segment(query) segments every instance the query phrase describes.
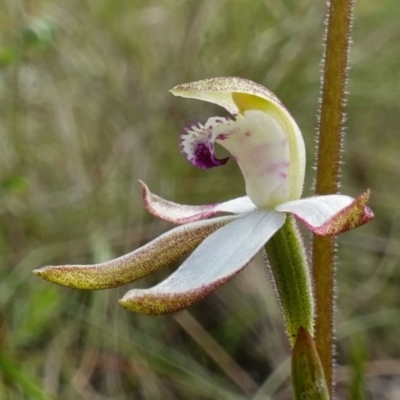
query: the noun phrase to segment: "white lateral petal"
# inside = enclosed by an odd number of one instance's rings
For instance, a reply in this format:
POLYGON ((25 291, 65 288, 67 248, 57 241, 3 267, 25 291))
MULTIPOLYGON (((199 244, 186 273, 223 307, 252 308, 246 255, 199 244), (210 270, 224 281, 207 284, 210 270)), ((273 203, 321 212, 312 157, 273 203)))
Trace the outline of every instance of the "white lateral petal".
POLYGON ((184 224, 208 218, 221 213, 228 213, 239 214, 252 211, 256 208, 253 202, 246 196, 230 200, 226 202, 204 205, 195 206, 178 204, 164 199, 159 196, 152 193, 144 182, 140 181, 143 191, 143 198, 145 206, 150 213, 164 220, 177 224, 184 224))
POLYGON ((208 294, 226 282, 244 268, 262 247, 285 222, 285 214, 273 211, 255 210, 235 220, 209 236, 171 276, 153 288, 147 289, 134 289, 130 291, 120 300, 120 304, 133 311, 149 314, 161 314, 173 312, 180 310, 203 298, 208 294))
POLYGON ((365 205, 369 197, 369 191, 367 191, 355 199, 349 196, 338 194, 312 197, 289 202, 280 205, 275 208, 275 211, 291 213, 304 222, 307 227, 315 233, 323 236, 334 235, 356 227, 365 223, 373 218, 373 212, 365 205))

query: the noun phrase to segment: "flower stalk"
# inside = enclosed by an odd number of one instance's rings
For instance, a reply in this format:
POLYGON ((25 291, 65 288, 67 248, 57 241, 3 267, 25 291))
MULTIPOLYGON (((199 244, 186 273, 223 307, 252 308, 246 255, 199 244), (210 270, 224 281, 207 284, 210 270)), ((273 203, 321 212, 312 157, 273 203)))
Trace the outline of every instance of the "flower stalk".
MULTIPOLYGON (((315 191, 317 195, 325 195, 337 192, 339 182, 340 162, 340 156, 343 140, 344 109, 348 66, 348 58, 352 20, 353 0, 331 0, 328 6, 324 66, 321 93, 321 105, 319 119, 317 167, 315 191)), ((313 277, 315 288, 316 316, 315 327, 315 337, 316 345, 331 395, 333 391, 332 371, 334 347, 333 333, 334 319, 335 265, 335 239, 331 237, 321 237, 314 235, 313 248, 313 277)))
POLYGON ((314 329, 314 306, 312 297, 311 280, 306 256, 302 239, 295 220, 293 216, 289 216, 286 220, 284 225, 270 240, 265 246, 268 262, 275 287, 277 291, 278 300, 282 309, 285 322, 287 335, 292 346, 294 345, 298 331, 301 327, 305 328, 312 336, 314 329))

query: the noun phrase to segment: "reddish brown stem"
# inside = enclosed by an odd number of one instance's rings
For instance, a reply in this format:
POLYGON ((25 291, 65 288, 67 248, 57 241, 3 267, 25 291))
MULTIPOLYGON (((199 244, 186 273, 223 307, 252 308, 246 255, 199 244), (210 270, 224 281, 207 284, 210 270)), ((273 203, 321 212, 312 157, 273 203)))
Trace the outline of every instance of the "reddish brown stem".
MULTIPOLYGON (((343 136, 343 113, 347 78, 348 56, 350 38, 353 4, 353 0, 331 0, 328 10, 328 21, 326 33, 326 45, 322 86, 322 99, 320 112, 319 137, 316 182, 316 194, 323 195, 337 192, 339 180, 340 160, 340 155, 343 136)), ((334 344, 333 335, 334 313, 335 271, 335 240, 331 238, 314 236, 313 251, 313 276, 315 287, 316 313, 315 338, 316 345, 323 367, 328 387, 332 397, 333 389, 333 381, 332 377, 334 344)))

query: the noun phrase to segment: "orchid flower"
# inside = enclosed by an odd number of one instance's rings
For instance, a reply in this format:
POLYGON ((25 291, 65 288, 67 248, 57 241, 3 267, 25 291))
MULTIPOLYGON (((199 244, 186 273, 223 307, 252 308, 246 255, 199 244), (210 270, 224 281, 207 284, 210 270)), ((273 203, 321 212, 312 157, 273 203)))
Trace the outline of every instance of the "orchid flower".
POLYGON ((67 286, 82 289, 103 289, 127 284, 148 275, 173 262, 183 255, 193 252, 173 274, 159 284, 149 289, 132 289, 120 300, 120 304, 130 310, 146 314, 160 314, 178 311, 198 301, 229 280, 244 268, 263 247, 284 225, 289 215, 293 215, 317 235, 335 235, 363 224, 373 218, 373 213, 366 205, 369 195, 369 190, 357 198, 336 194, 301 199, 304 180, 306 158, 304 142, 299 128, 287 110, 274 94, 264 87, 249 80, 232 77, 205 80, 176 86, 171 91, 174 95, 210 102, 224 107, 232 117, 211 117, 204 125, 199 123, 190 125, 181 137, 182 151, 190 162, 201 168, 209 168, 224 165, 229 158, 218 159, 214 150, 215 142, 227 149, 239 166, 244 178, 247 196, 216 204, 198 206, 182 205, 165 200, 151 192, 142 181, 144 203, 149 212, 158 217, 179 225, 146 245, 126 255, 101 264, 48 266, 34 271, 38 275, 47 280, 67 286))

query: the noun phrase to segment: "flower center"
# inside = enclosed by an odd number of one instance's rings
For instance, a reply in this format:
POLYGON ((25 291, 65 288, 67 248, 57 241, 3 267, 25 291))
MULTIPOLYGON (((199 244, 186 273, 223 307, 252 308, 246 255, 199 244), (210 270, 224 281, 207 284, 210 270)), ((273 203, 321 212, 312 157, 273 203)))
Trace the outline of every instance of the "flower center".
POLYGON ((204 168, 209 168, 225 164, 228 159, 217 159, 214 150, 214 142, 219 143, 229 151, 240 167, 246 183, 246 191, 248 195, 258 208, 271 208, 289 199, 289 178, 290 154, 288 141, 284 129, 275 118, 260 110, 248 110, 242 115, 238 115, 236 120, 214 117, 209 119, 205 125, 193 126, 186 130, 187 134, 182 137, 182 143, 183 151, 194 165, 204 168))
POLYGON ((240 167, 246 183, 246 192, 258 208, 272 207, 288 199, 289 187, 288 180, 290 161, 290 155, 288 141, 282 126, 272 117, 264 112, 257 110, 249 110, 238 116, 230 133, 226 135, 219 135, 216 141, 226 148, 232 155, 240 167))

